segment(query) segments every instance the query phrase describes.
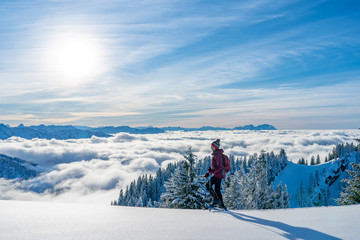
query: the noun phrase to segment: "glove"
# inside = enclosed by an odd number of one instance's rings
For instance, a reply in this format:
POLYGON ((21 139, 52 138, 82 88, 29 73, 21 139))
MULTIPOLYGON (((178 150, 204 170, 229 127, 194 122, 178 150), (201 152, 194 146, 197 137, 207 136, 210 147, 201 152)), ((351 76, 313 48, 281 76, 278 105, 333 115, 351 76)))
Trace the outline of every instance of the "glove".
POLYGON ((214 172, 211 168, 210 166, 208 169, 209 174, 210 173, 213 173, 214 172))
POLYGON ((209 176, 209 172, 207 172, 204 176, 204 178, 208 178, 209 176))

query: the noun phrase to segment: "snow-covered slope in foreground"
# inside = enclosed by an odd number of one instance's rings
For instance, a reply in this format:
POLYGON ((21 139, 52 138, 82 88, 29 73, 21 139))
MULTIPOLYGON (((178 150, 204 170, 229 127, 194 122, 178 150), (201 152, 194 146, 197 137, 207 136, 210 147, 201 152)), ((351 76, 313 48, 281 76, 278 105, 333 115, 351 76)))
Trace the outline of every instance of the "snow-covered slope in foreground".
POLYGON ((19 239, 44 239, 48 240, 59 239, 89 240, 94 239, 154 239, 158 240, 179 239, 302 239, 359 239, 360 231, 359 225, 360 215, 360 205, 352 206, 292 209, 280 210, 212 212, 205 210, 186 210, 119 207, 43 202, 0 201, 0 239, 8 240, 19 239))

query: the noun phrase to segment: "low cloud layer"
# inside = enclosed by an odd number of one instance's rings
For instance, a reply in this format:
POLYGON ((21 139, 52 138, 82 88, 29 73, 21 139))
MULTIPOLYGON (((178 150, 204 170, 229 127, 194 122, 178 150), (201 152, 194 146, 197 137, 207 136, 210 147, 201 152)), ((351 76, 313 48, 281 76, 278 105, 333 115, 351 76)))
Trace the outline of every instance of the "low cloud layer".
POLYGON ((311 156, 319 154, 322 162, 336 144, 346 142, 353 142, 355 138, 359 138, 360 132, 356 130, 278 131, 218 131, 196 132, 170 132, 162 134, 135 135, 124 133, 120 133, 109 138, 92 137, 91 139, 67 140, 52 140, 38 139, 28 140, 16 137, 0 141, 0 153, 20 158, 38 164, 37 169, 41 174, 37 177, 27 181, 5 180, 0 178, 0 199, 47 200, 93 202, 107 204, 112 200, 116 199, 120 188, 124 187, 139 176, 145 173, 155 173, 160 166, 164 166, 170 162, 183 160, 182 154, 187 150, 188 146, 192 146, 193 151, 199 160, 211 154, 210 143, 220 137, 221 145, 227 154, 239 157, 258 153, 262 150, 278 152, 284 148, 289 159, 295 162, 302 157, 309 160, 311 156))

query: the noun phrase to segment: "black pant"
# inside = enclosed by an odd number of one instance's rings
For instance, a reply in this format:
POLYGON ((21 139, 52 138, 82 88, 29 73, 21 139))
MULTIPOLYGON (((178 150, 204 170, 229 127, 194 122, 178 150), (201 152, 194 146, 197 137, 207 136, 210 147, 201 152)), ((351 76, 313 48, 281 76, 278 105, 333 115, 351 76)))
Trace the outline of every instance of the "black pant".
POLYGON ((219 179, 213 176, 212 176, 210 180, 206 183, 206 187, 208 191, 209 191, 212 196, 214 200, 214 202, 220 202, 218 203, 223 204, 223 200, 222 195, 220 190, 221 188, 221 180, 223 179, 219 179), (215 192, 212 186, 215 185, 215 192))

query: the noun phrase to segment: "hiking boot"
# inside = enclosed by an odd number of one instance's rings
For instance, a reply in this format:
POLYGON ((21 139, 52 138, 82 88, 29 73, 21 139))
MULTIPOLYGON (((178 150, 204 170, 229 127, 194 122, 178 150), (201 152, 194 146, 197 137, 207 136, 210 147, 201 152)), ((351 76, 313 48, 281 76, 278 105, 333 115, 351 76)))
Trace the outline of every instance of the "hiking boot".
POLYGON ((226 211, 227 211, 227 210, 226 206, 222 203, 221 205, 220 203, 220 208, 221 208, 226 211))
POLYGON ((219 205, 219 203, 215 201, 209 206, 214 207, 215 207, 219 205))

